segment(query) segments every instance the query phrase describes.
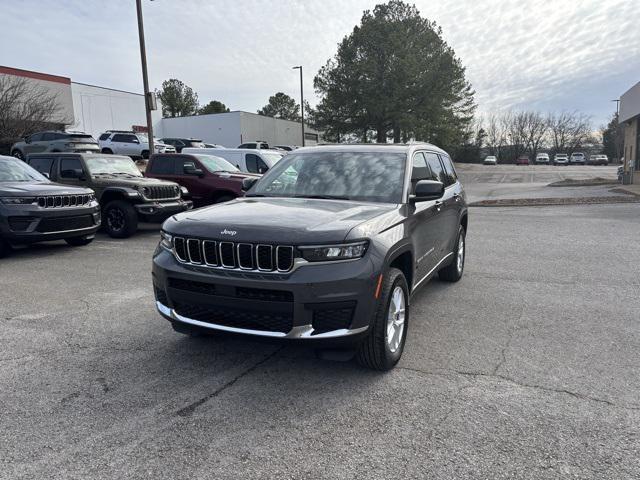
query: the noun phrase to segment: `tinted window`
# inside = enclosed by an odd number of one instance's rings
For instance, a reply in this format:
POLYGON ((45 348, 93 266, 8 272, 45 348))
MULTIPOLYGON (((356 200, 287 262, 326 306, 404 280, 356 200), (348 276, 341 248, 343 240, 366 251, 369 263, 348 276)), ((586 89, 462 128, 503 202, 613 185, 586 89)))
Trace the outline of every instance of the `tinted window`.
POLYGON ((252 154, 247 154, 245 157, 246 166, 248 172, 253 173, 265 173, 268 169, 267 165, 264 162, 258 155, 252 154))
POLYGON ((151 173, 165 175, 172 175, 176 171, 174 166, 175 162, 174 157, 154 157, 151 166, 151 173))
POLYGON ((76 158, 64 158, 60 160, 60 174, 61 178, 75 178, 75 175, 66 175, 63 173, 67 170, 82 170, 82 164, 80 160, 76 158))
POLYGON ((411 180, 413 185, 420 180, 431 180, 431 173, 428 167, 425 159, 423 153, 419 152, 414 155, 413 161, 412 176, 411 180))
POLYGON ((137 138, 135 135, 125 134, 115 134, 112 139, 112 142, 116 142, 129 143, 137 142, 137 138))
POLYGON ((103 141, 107 139, 108 139, 111 134, 109 133, 104 133, 100 135, 99 140, 103 141))
POLYGON ((55 133, 44 133, 43 135, 42 133, 41 141, 50 141, 55 139, 56 135, 55 133))
POLYGON ((449 157, 442 155, 441 159, 444 166, 447 181, 446 185, 450 185, 455 183, 457 181, 457 177, 453 166, 449 157))
POLYGON ((239 146, 238 148, 249 149, 254 149, 256 148, 256 144, 254 143, 247 143, 239 146))
POLYGON ((406 153, 366 152, 310 152, 302 154, 293 153, 286 156, 267 172, 263 178, 251 190, 249 196, 256 195, 287 197, 314 197, 344 199, 377 202, 400 203, 403 191, 406 160, 406 153))
POLYGON ((53 162, 53 158, 34 158, 29 161, 30 166, 31 166, 35 169, 41 173, 45 173, 49 174, 51 173, 51 169, 53 162))
POLYGON ((30 136, 30 141, 33 142, 41 141, 42 137, 42 134, 38 133, 37 133, 30 136))
POLYGON ((261 149, 270 149, 270 148, 269 144, 265 143, 261 143, 260 146, 261 149))
POLYGON ((431 172, 431 179, 442 182, 443 184, 448 185, 447 181, 447 177, 438 156, 433 153, 425 153, 425 158, 431 172))

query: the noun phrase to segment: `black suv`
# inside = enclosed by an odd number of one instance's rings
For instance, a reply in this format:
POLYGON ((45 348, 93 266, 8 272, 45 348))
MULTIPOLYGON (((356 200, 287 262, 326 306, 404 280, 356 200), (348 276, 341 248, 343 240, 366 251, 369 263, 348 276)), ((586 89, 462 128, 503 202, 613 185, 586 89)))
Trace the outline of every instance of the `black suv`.
POLYGON ((205 148, 205 145, 202 140, 198 139, 190 138, 169 138, 165 137, 159 140, 161 142, 168 145, 172 145, 175 149, 177 153, 181 153, 183 148, 205 148))
POLYGON ((408 327, 410 294, 435 274, 445 281, 456 282, 463 275, 467 218, 465 195, 448 154, 431 144, 403 145, 342 145, 301 148, 284 157, 260 179, 245 179, 246 197, 171 217, 163 224, 160 242, 153 259, 153 280, 158 311, 180 332, 194 335, 218 330, 314 343, 319 349, 352 348, 363 365, 382 370, 392 369, 402 354, 408 327))
POLYGON ((65 239, 68 244, 75 246, 85 245, 91 242, 100 224, 100 210, 93 191, 88 189, 55 184, 17 158, 0 156, 0 257, 5 255, 9 250, 11 245, 24 245, 44 241, 65 239))
POLYGON ((93 188, 102 208, 104 228, 110 236, 117 238, 126 238, 137 231, 138 221, 149 222, 161 222, 172 215, 192 208, 192 202, 183 199, 182 195, 188 193, 186 189, 173 182, 144 177, 132 159, 128 155, 52 153, 50 154, 32 154, 27 157, 27 163, 43 174, 60 183, 93 188))

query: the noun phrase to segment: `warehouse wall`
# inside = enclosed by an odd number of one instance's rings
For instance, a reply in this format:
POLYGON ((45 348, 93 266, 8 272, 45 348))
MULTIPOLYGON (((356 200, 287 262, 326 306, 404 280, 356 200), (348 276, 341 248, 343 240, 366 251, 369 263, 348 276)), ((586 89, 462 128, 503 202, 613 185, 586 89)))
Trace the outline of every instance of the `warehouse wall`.
POLYGON ((195 138, 203 140, 205 142, 219 144, 231 148, 237 147, 240 143, 240 112, 232 112, 228 113, 214 114, 171 118, 163 118, 156 130, 156 136, 160 137, 174 137, 195 138))
MULTIPOLYGON (((71 82, 75 123, 69 126, 68 130, 77 130, 92 134, 95 138, 105 131, 111 129, 130 130, 135 126, 146 126, 146 117, 144 95, 79 83, 71 82)), ((161 121, 161 106, 157 105, 159 109, 151 113, 155 124, 161 121)), ((155 136, 159 135, 154 131, 155 136)))

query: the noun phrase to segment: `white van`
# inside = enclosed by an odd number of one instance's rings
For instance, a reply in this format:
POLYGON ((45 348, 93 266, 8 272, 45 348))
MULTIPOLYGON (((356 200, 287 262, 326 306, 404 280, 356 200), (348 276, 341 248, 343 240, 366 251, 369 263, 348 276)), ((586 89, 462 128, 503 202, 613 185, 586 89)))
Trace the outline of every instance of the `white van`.
POLYGON ((263 174, 283 157, 283 153, 272 150, 237 149, 197 148, 183 148, 182 153, 190 153, 216 156, 226 160, 243 172, 263 174))

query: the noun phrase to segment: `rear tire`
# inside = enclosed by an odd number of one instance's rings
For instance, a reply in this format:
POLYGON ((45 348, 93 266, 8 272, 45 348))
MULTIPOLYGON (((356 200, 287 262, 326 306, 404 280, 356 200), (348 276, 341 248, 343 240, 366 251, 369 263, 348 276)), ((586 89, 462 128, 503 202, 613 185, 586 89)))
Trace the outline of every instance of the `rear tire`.
POLYGON ((15 150, 10 154, 14 157, 19 159, 23 161, 25 160, 25 156, 23 154, 20 150, 15 150))
POLYGON ((121 200, 115 200, 108 203, 104 209, 103 220, 103 224, 107 233, 114 238, 126 238, 131 236, 137 231, 138 225, 138 216, 133 206, 128 202, 121 200))
POLYGON ((71 246, 85 246, 89 244, 93 241, 94 237, 93 236, 87 237, 89 236, 83 236, 79 237, 74 237, 65 239, 66 243, 71 246))
POLYGON ((146 160, 149 158, 149 151, 147 150, 143 150, 141 153, 141 157, 146 160))
POLYGON ((113 151, 111 149, 107 148, 103 148, 102 151, 103 154, 113 154, 113 151))
POLYGON ((456 282, 461 279, 464 271, 464 265, 466 254, 466 237, 464 228, 460 225, 454 251, 454 258, 450 265, 441 269, 438 273, 440 280, 451 282, 456 282))
POLYGON ((369 368, 382 371, 388 371, 396 365, 402 354, 406 339, 409 316, 409 291, 407 282, 403 273, 395 268, 390 268, 385 275, 380 298, 369 330, 369 334, 359 347, 357 354, 358 363, 369 368))

